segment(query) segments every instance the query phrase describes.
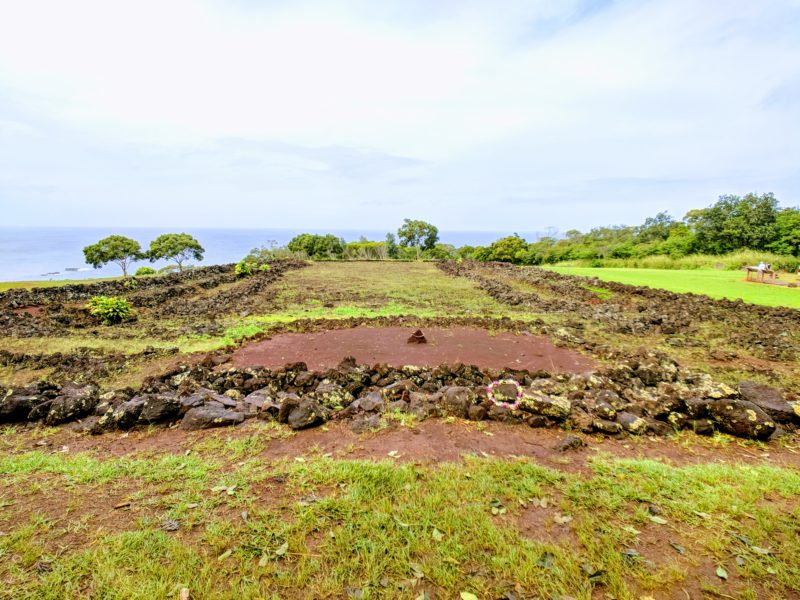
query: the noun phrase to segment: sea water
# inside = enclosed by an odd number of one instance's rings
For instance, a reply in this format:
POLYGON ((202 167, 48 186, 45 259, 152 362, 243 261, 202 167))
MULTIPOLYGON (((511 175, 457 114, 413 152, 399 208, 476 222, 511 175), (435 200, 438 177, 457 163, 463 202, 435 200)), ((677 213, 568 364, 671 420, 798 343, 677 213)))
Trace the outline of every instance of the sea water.
MULTIPOLYGON (((119 276, 121 272, 117 265, 111 264, 99 269, 94 269, 85 264, 82 248, 110 235, 117 234, 136 239, 145 250, 151 241, 163 233, 184 231, 194 236, 205 249, 204 261, 195 264, 207 265, 236 262, 245 256, 251 249, 270 244, 284 245, 298 233, 331 233, 348 241, 356 241, 362 236, 372 240, 385 240, 386 231, 329 230, 325 231, 281 229, 231 229, 131 228, 117 227, 95 228, 21 227, 17 228, 0 228, 0 281, 29 281, 57 279, 76 279, 119 276)), ((463 231, 440 231, 440 242, 456 245, 486 245, 512 232, 463 231)), ((519 233, 531 242, 540 235, 534 232, 527 234, 519 233)), ((144 265, 151 266, 148 261, 133 263, 131 272, 144 265)), ((163 261, 151 265, 157 269, 168 264, 163 261)))

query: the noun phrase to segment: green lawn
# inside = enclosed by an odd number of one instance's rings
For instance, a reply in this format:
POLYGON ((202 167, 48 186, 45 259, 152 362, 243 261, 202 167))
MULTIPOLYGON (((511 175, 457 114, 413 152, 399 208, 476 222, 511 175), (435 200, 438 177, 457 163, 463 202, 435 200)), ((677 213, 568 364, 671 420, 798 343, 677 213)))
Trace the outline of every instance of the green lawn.
MULTIPOLYGON (((744 271, 710 270, 673 270, 651 269, 562 267, 546 267, 562 274, 585 276, 627 284, 659 288, 681 293, 691 292, 705 294, 714 298, 741 299, 746 302, 771 306, 785 306, 800 309, 800 288, 789 288, 750 282, 746 282, 744 271)), ((800 281, 795 275, 783 275, 785 281, 800 281)))
POLYGON ((77 280, 63 279, 40 281, 18 281, 0 282, 0 292, 6 291, 10 289, 19 288, 24 288, 29 289, 34 288, 57 287, 72 284, 81 284, 94 283, 100 281, 108 281, 121 278, 119 277, 113 277, 109 278, 83 279, 77 280))

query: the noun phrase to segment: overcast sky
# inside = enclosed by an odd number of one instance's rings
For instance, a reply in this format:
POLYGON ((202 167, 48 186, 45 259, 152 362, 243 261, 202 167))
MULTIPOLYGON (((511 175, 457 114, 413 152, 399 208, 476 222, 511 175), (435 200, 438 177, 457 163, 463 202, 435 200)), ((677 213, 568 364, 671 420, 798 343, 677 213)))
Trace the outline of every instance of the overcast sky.
POLYGON ((679 217, 691 208, 707 206, 724 193, 774 192, 784 205, 800 204, 800 1, 674 0, 653 1, 559 0, 427 0, 310 2, 270 0, 189 0, 83 1, 0 0, 0 225, 105 225, 394 229, 404 217, 427 219, 448 230, 536 230, 637 222, 664 209, 679 217))

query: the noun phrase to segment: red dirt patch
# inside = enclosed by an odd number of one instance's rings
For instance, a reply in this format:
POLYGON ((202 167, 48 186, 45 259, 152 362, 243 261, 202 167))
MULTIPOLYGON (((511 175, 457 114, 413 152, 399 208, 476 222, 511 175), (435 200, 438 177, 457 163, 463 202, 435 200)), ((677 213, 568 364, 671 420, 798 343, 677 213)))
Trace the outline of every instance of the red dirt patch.
POLYGON ((27 306, 29 307, 24 307, 13 309, 12 308, 12 312, 16 314, 28 314, 34 317, 41 317, 44 311, 44 307, 40 306, 27 306))
POLYGON ((556 347, 547 337, 503 332, 493 334, 478 328, 424 329, 426 344, 410 344, 406 342, 415 329, 401 327, 367 328, 358 327, 352 329, 324 331, 320 332, 279 334, 269 339, 244 346, 233 354, 233 364, 238 367, 259 366, 279 368, 288 363, 303 361, 312 371, 336 367, 345 356, 352 356, 361 364, 386 363, 395 366, 410 365, 432 367, 447 363, 460 363, 498 369, 509 368, 532 371, 543 370, 554 372, 588 372, 597 364, 590 358, 573 350, 556 347))

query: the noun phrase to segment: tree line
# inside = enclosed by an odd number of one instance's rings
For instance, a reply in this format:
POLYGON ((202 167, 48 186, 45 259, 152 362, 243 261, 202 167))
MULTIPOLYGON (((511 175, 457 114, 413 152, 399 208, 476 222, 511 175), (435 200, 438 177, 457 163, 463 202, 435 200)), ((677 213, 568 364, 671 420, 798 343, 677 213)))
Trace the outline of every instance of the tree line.
MULTIPOLYGON (((140 243, 133 239, 119 235, 114 235, 101 239, 97 243, 84 247, 83 251, 86 263, 96 268, 100 268, 106 264, 113 263, 119 266, 123 272, 123 276, 127 277, 130 265, 135 261, 148 260, 152 262, 163 259, 169 260, 175 263, 179 271, 183 271, 185 262, 193 259, 198 261, 202 261, 205 250, 193 236, 185 233, 168 233, 159 236, 151 242, 148 250, 143 251, 140 243)), ((137 275, 155 274, 155 270, 148 267, 143 267, 137 270, 137 275)))
POLYGON ((721 195, 717 202, 706 208, 689 211, 680 221, 662 211, 637 226, 607 226, 594 228, 585 233, 570 229, 562 238, 544 237, 530 244, 516 235, 497 240, 488 247, 460 248, 459 255, 479 260, 490 260, 528 264, 549 264, 573 260, 616 259, 631 259, 653 256, 666 256, 675 259, 697 254, 723 255, 742 250, 760 251, 795 257, 800 256, 800 210, 796 208, 782 208, 772 193, 759 195, 751 193, 742 197, 734 195, 721 195))

